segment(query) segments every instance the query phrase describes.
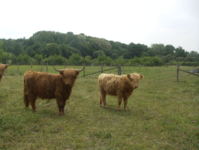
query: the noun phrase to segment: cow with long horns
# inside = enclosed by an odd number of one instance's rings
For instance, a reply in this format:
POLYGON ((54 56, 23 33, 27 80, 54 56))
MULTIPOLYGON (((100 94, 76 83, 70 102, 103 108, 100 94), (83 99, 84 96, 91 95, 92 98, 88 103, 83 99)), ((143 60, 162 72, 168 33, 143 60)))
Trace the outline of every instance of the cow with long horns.
POLYGON ((64 109, 66 101, 69 98, 72 91, 72 88, 78 75, 84 68, 80 70, 74 69, 62 69, 60 70, 54 69, 60 73, 58 74, 54 74, 43 72, 41 72, 29 71, 24 74, 24 102, 26 107, 28 107, 30 103, 34 112, 36 109, 35 102, 37 98, 46 99, 50 99, 54 98, 56 99, 59 110, 59 114, 62 115, 64 114, 64 109))

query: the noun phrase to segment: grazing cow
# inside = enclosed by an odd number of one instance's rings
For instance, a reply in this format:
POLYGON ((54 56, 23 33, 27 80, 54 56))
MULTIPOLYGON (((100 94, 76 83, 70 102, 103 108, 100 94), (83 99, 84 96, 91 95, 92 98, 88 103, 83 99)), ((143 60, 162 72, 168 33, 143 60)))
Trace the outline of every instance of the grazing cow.
POLYGON ((128 98, 132 93, 134 89, 138 88, 139 82, 139 80, 143 78, 144 76, 140 74, 136 73, 129 74, 125 75, 105 74, 104 73, 99 75, 98 79, 100 91, 100 106, 102 106, 102 103, 105 107, 106 105, 106 96, 107 94, 118 97, 118 108, 119 110, 123 99, 124 105, 124 110, 126 110, 127 102, 128 98))
POLYGON ((0 64, 0 81, 2 77, 4 73, 4 72, 8 66, 8 64, 0 64))
POLYGON ((73 69, 64 69, 60 70, 55 70, 59 72, 59 74, 52 74, 44 72, 39 72, 29 71, 24 74, 24 102, 26 107, 28 107, 30 102, 33 111, 37 110, 36 109, 35 102, 38 97, 42 99, 49 99, 56 98, 57 103, 59 110, 59 114, 62 115, 64 114, 64 109, 66 100, 69 99, 70 95, 72 91, 72 88, 77 77, 81 70, 73 69))

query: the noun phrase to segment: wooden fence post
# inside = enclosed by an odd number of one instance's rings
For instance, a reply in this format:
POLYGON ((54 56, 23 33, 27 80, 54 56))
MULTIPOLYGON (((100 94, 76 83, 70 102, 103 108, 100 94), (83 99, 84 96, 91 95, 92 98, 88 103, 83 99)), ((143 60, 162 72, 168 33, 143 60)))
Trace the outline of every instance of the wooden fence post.
POLYGON ((82 67, 84 68, 83 71, 83 77, 85 77, 85 65, 82 67))
POLYGON ((19 63, 17 66, 17 70, 18 74, 20 74, 19 71, 19 63))
POLYGON ((103 65, 101 65, 101 73, 103 73, 104 69, 103 70, 103 65))
POLYGON ((67 68, 67 63, 65 63, 64 68, 67 68))
POLYGON ((48 60, 46 63, 46 72, 48 72, 48 60))
POLYGON ((32 60, 31 62, 31 71, 32 69, 32 60))
POLYGON ((40 66, 41 66, 40 70, 42 73, 43 69, 43 62, 41 62, 40 66))
POLYGON ((180 65, 177 65, 177 72, 176 79, 177 77, 177 82, 179 82, 179 73, 180 65))
POLYGON ((121 65, 118 65, 118 75, 121 75, 122 73, 121 65))

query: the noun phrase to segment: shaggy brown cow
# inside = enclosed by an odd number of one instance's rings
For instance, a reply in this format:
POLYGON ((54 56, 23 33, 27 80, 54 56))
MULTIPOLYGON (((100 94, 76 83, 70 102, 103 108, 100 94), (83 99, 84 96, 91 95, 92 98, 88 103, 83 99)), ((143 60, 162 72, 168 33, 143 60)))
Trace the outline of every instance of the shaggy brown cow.
POLYGON ((139 82, 139 80, 143 78, 144 76, 140 74, 136 73, 132 73, 132 74, 123 75, 107 74, 100 74, 98 78, 99 85, 100 89, 100 106, 102 106, 102 103, 105 107, 106 105, 106 96, 107 94, 118 97, 118 108, 119 110, 123 99, 124 104, 124 108, 126 111, 127 102, 128 98, 132 93, 134 89, 138 88, 139 82))
POLYGON ((56 70, 60 73, 58 74, 52 74, 44 72, 39 72, 29 71, 24 74, 24 102, 26 107, 28 107, 30 102, 33 111, 37 110, 36 109, 35 102, 38 97, 44 99, 49 99, 56 98, 57 103, 59 110, 59 114, 62 115, 64 114, 64 109, 66 100, 69 99, 70 95, 72 91, 72 88, 76 79, 78 75, 81 70, 71 69, 65 69, 61 70, 56 70))
POLYGON ((0 64, 0 81, 2 77, 4 73, 4 72, 8 66, 7 64, 0 64))

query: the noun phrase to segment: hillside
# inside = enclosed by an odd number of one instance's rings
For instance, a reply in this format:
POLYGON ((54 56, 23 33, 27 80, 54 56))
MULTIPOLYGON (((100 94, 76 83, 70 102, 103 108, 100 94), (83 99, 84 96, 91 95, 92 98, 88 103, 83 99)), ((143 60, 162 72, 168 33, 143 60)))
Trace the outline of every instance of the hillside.
POLYGON ((180 47, 175 48, 174 46, 170 45, 158 44, 154 44, 149 47, 143 44, 137 44, 133 43, 127 44, 122 43, 113 41, 109 41, 105 39, 93 37, 82 34, 75 34, 71 32, 66 33, 62 33, 49 31, 40 31, 33 34, 29 39, 15 39, 17 40, 9 39, 0 39, 0 62, 4 63, 21 64, 40 64, 44 62, 49 62, 49 64, 72 64, 76 65, 85 64, 113 64, 117 63, 122 64, 132 64, 155 65, 160 65, 168 63, 179 62, 190 62, 187 64, 194 64, 198 62, 198 58, 199 54, 196 52, 189 52, 180 47))

